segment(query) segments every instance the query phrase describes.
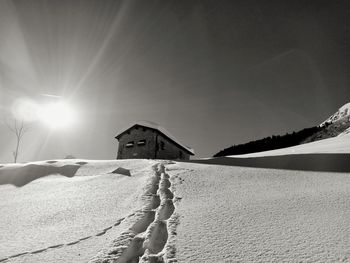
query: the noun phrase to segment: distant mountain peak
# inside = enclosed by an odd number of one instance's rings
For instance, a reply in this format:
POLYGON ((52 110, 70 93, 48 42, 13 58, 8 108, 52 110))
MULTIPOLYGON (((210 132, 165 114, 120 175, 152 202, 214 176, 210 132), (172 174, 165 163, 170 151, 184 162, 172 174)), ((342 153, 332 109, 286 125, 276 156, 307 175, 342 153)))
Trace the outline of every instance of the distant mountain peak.
POLYGON ((224 149, 215 154, 213 157, 230 156, 275 150, 312 142, 339 136, 346 136, 350 139, 350 103, 347 103, 338 109, 337 112, 330 116, 329 118, 319 125, 294 132, 290 134, 274 136, 270 136, 262 139, 232 146, 224 149))
POLYGON ((327 122, 328 123, 330 124, 335 122, 348 116, 350 117, 350 103, 347 103, 340 107, 337 112, 332 115, 326 120, 322 123, 321 122, 320 126, 324 126, 327 122))

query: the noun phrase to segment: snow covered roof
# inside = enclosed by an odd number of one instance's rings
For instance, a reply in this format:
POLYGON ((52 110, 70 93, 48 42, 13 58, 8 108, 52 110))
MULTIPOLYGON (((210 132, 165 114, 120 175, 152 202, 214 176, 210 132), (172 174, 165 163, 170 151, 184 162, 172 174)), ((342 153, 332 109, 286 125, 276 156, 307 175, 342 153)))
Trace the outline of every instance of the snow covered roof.
POLYGON ((119 140, 120 136, 135 126, 140 126, 148 128, 159 131, 162 134, 176 144, 185 150, 190 154, 193 155, 195 154, 193 149, 183 144, 174 136, 164 128, 158 124, 153 122, 147 121, 138 121, 128 126, 128 128, 123 129, 114 137, 119 140))

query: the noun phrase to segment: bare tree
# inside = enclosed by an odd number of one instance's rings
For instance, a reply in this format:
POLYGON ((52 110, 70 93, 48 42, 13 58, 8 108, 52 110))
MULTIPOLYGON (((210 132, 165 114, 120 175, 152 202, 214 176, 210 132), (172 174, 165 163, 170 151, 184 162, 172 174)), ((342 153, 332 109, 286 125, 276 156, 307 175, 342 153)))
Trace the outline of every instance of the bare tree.
POLYGON ((25 124, 23 120, 20 121, 15 118, 13 123, 11 124, 9 124, 6 120, 5 123, 9 130, 15 134, 16 138, 16 147, 14 151, 13 150, 14 163, 16 163, 18 158, 21 140, 22 140, 23 136, 29 129, 29 127, 25 124))

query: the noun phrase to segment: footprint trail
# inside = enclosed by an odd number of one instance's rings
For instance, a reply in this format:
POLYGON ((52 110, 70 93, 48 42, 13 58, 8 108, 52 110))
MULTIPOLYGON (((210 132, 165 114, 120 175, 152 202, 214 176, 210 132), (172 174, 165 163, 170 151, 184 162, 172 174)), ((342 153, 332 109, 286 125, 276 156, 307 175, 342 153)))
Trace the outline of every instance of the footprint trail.
POLYGON ((159 163, 154 166, 154 174, 144 195, 148 198, 148 204, 142 210, 135 214, 137 220, 131 227, 120 235, 113 243, 113 247, 106 252, 104 251, 91 260, 90 263, 147 263, 145 262, 153 263, 176 262, 175 253, 175 248, 169 242, 169 237, 176 235, 175 229, 178 222, 178 217, 175 212, 174 199, 174 195, 171 189, 171 184, 169 176, 165 171, 164 163, 159 163))

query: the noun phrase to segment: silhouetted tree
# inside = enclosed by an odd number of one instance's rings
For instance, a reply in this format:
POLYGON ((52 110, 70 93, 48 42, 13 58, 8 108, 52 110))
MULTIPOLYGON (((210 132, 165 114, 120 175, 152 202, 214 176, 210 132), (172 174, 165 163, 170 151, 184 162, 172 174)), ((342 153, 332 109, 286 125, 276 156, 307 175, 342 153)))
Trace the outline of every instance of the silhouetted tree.
POLYGON ((15 163, 16 163, 19 155, 20 144, 23 137, 25 133, 29 130, 29 126, 22 120, 20 121, 15 118, 13 121, 13 123, 11 124, 6 121, 5 120, 5 124, 10 131, 15 134, 16 138, 16 147, 12 154, 13 154, 14 162, 15 163))
POLYGON ((222 156, 243 154, 278 149, 293 146, 300 144, 307 138, 326 128, 323 127, 315 126, 315 127, 308 128, 301 130, 297 132, 287 133, 281 136, 277 135, 270 136, 259 140, 249 142, 244 144, 236 145, 232 146, 221 151, 215 154, 214 157, 218 157, 222 156))

